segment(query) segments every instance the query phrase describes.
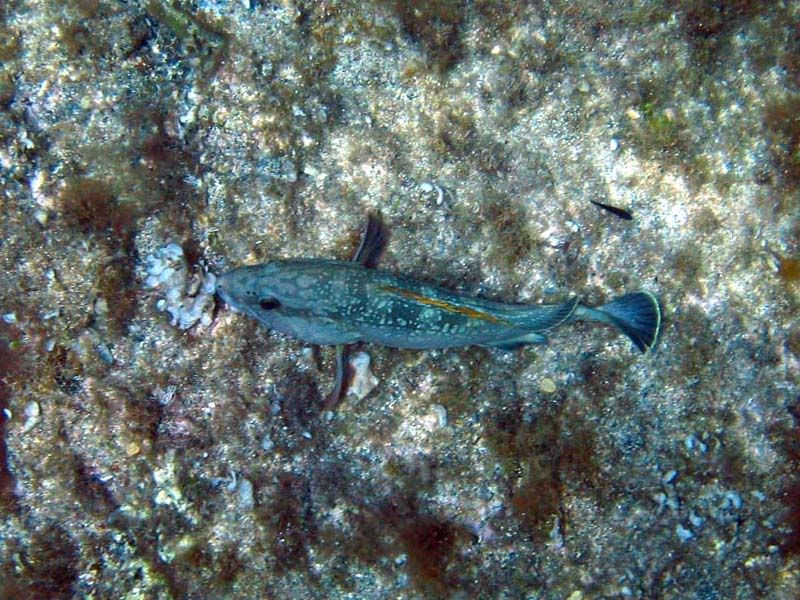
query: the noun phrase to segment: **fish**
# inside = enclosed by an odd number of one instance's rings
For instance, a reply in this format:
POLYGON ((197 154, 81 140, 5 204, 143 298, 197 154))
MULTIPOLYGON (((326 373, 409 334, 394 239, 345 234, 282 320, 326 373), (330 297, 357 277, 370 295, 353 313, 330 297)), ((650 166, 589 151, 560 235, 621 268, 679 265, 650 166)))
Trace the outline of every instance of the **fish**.
POLYGON ((596 206, 605 210, 624 220, 632 220, 633 218, 632 214, 628 211, 624 209, 610 205, 606 204, 590 199, 590 202, 596 206))
POLYGON ((220 274, 215 291, 229 307, 259 321, 270 329, 315 345, 334 345, 339 348, 359 342, 372 343, 394 348, 425 350, 477 345, 492 348, 512 349, 529 344, 546 344, 551 331, 575 321, 593 321, 613 326, 627 336, 638 350, 646 354, 656 345, 661 327, 661 307, 655 295, 646 290, 628 293, 597 307, 584 306, 575 296, 556 304, 521 304, 500 302, 463 294, 405 275, 376 268, 379 256, 385 249, 389 237, 380 216, 370 214, 359 248, 350 261, 320 258, 279 259, 260 264, 239 267, 220 274))

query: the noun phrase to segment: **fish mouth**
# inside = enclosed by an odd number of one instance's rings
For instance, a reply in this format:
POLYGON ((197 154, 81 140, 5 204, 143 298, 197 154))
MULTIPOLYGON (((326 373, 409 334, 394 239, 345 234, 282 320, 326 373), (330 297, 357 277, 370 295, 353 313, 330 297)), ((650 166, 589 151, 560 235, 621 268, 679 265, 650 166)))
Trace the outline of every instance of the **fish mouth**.
POLYGON ((232 304, 231 297, 227 291, 226 286, 225 275, 223 274, 218 277, 216 285, 216 293, 226 304, 230 306, 232 304))

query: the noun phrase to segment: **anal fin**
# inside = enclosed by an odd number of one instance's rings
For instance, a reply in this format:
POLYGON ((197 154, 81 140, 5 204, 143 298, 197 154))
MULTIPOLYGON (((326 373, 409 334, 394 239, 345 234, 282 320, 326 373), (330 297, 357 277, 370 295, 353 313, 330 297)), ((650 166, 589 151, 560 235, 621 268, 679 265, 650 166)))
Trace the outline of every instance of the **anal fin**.
POLYGON ((505 350, 512 350, 522 346, 535 344, 538 345, 547 344, 548 340, 547 336, 539 333, 531 333, 516 337, 507 339, 493 343, 482 344, 483 347, 488 347, 497 348, 505 350))

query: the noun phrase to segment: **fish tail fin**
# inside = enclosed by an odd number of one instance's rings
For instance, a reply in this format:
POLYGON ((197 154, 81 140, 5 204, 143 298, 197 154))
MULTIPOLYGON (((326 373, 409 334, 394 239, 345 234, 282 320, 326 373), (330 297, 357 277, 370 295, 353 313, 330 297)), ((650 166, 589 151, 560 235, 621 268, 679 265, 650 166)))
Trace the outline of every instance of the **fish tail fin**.
POLYGON ((657 342, 661 325, 661 308, 656 297, 649 292, 641 291, 621 296, 602 306, 595 308, 581 310, 582 315, 614 325, 628 337, 641 352, 645 353, 652 349, 657 342))

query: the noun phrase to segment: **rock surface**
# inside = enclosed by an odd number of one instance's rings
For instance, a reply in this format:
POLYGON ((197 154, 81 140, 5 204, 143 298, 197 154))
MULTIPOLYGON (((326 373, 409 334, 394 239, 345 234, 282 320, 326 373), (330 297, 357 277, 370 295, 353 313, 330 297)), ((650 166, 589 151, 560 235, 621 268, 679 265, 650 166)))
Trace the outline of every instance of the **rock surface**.
POLYGON ((7 1, 0 8, 0 267, 0 598, 611 598, 800 598, 800 222, 800 53, 797 2, 701 2, 307 1, 258 2, 135 0, 7 1), (322 409, 333 380, 334 350, 315 353, 221 306, 211 314, 212 285, 195 275, 278 257, 315 256, 348 259, 369 209, 380 209, 393 234, 381 266, 474 294, 518 302, 556 301, 575 294, 590 305, 642 287, 661 297, 665 319, 660 345, 645 357, 609 328, 576 323, 552 333, 550 345, 506 351, 475 348, 420 353, 365 346, 378 386, 361 400, 346 396, 331 419, 322 409), (171 295, 144 282, 165 272, 152 259, 167 246, 184 270, 171 295), (589 201, 626 209, 633 220, 621 219, 589 201))

